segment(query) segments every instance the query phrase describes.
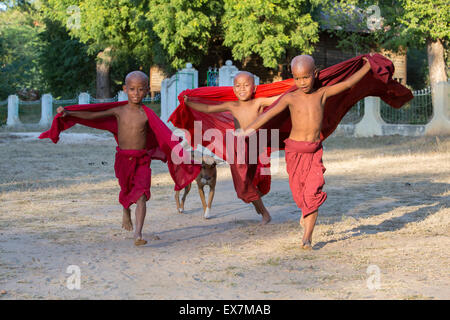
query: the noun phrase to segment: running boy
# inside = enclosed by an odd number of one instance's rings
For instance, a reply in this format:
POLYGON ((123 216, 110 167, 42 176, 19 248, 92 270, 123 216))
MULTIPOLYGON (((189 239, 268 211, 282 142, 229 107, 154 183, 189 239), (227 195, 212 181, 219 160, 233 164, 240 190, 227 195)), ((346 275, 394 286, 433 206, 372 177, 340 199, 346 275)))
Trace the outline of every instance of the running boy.
POLYGON ((318 89, 314 89, 314 83, 318 73, 313 58, 308 55, 295 56, 291 63, 291 68, 297 89, 284 95, 274 107, 261 115, 249 125, 245 126, 242 135, 248 135, 262 126, 279 113, 289 107, 292 124, 292 127, 289 138, 285 140, 285 150, 286 166, 289 177, 289 182, 293 197, 297 205, 302 211, 301 225, 305 227, 302 242, 302 249, 312 250, 312 235, 318 213, 318 208, 325 202, 327 195, 321 190, 325 182, 323 176, 325 169, 322 162, 322 155, 323 151, 320 137, 325 101, 330 97, 349 89, 361 80, 371 68, 367 58, 363 58, 366 62, 363 67, 347 79, 334 85, 322 87, 318 89))
MULTIPOLYGON (((187 106, 195 110, 206 113, 215 113, 229 111, 232 115, 234 119, 235 130, 246 127, 256 119, 263 111, 264 107, 271 105, 280 95, 268 98, 253 98, 256 88, 254 81, 254 77, 250 72, 241 71, 235 76, 234 80, 233 91, 239 101, 230 101, 215 105, 209 105, 190 101, 188 97, 184 96, 185 102, 187 106)), ((258 214, 262 214, 262 219, 261 224, 266 224, 271 221, 271 217, 264 205, 260 197, 267 193, 271 183, 266 181, 256 186, 253 182, 257 169, 257 165, 246 163, 242 164, 236 163, 230 163, 230 167, 235 189, 239 198, 247 203, 251 202, 254 206, 258 214)), ((266 179, 271 179, 269 174, 266 179)))

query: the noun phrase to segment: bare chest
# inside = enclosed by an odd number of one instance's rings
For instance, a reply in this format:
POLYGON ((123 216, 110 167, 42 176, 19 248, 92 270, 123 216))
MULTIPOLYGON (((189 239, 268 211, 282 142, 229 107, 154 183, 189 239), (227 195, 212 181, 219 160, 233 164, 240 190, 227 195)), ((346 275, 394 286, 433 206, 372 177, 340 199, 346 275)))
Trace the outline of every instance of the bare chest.
POLYGON ((293 96, 290 105, 290 109, 291 115, 295 116, 299 120, 304 118, 308 119, 309 118, 321 118, 323 114, 322 95, 320 94, 312 94, 305 96, 293 96))
POLYGON ((145 131, 147 126, 148 119, 144 111, 142 110, 139 110, 135 111, 127 111, 123 112, 119 115, 118 119, 119 129, 120 127, 124 128, 127 128, 127 130, 138 131, 145 131))
POLYGON ((244 128, 251 124, 252 122, 256 120, 259 115, 259 108, 255 107, 256 106, 252 106, 250 107, 240 108, 238 107, 232 110, 232 114, 234 118, 235 129, 236 128, 244 128))

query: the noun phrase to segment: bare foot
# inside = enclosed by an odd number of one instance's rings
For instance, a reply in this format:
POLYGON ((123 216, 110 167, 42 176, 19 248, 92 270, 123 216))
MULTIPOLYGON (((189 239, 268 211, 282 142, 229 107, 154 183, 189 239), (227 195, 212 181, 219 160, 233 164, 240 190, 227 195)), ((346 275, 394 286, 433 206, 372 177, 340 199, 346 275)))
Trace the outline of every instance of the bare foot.
POLYGON ((302 242, 302 247, 300 247, 304 250, 312 250, 312 245, 310 241, 305 241, 307 242, 302 242))
POLYGON ((133 230, 133 226, 131 218, 131 210, 129 209, 124 209, 123 211, 123 215, 122 228, 128 231, 132 231, 133 230))
POLYGON ((262 213, 262 221, 260 223, 261 225, 265 225, 269 223, 271 221, 271 217, 269 213, 266 211, 262 213))
POLYGON ((141 246, 147 244, 147 241, 141 238, 136 238, 134 243, 136 247, 137 246, 141 246))

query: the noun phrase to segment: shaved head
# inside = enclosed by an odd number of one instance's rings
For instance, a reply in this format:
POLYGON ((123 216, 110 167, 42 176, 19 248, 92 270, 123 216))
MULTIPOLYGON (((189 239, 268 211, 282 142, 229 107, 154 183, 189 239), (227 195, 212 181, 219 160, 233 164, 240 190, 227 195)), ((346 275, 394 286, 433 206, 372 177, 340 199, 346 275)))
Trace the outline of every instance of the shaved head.
POLYGON ((291 70, 293 71, 294 69, 301 70, 301 69, 310 71, 314 71, 316 69, 315 62, 312 56, 308 55, 299 55, 295 57, 294 57, 291 62, 291 70))
POLYGON ((140 71, 133 71, 129 73, 128 73, 125 79, 125 85, 126 85, 132 80, 137 80, 143 82, 147 85, 148 85, 149 81, 149 79, 147 75, 144 72, 140 71))
POLYGON ((238 72, 234 78, 234 83, 236 82, 238 78, 243 77, 245 77, 252 81, 253 85, 254 83, 254 77, 252 73, 245 71, 242 71, 238 72))

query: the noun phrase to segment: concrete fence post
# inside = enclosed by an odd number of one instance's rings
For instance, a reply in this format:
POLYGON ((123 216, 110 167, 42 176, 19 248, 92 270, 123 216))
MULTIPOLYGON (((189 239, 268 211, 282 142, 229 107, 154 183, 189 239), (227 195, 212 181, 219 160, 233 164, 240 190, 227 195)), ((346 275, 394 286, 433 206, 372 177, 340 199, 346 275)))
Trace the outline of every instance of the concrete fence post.
POLYGON ((450 98, 449 96, 450 92, 449 88, 450 86, 449 82, 441 82, 431 86, 432 92, 433 115, 430 121, 425 128, 425 135, 450 135, 450 98))
POLYGON ((78 100, 78 104, 89 104, 90 102, 90 97, 89 93, 83 92, 84 93, 80 93, 79 96, 78 100))
MULTIPOLYGON (((236 75, 240 70, 235 66, 233 64, 231 60, 226 60, 225 65, 220 68, 219 69, 219 86, 233 86, 234 82, 234 78, 236 75)), ((254 75, 254 77, 255 85, 259 85, 260 81, 260 79, 258 76, 254 75)))
POLYGON ((379 97, 366 97, 364 103, 365 106, 363 119, 355 125, 355 133, 354 133, 356 137, 372 137, 376 135, 383 135, 382 126, 386 124, 381 117, 380 111, 381 101, 379 97))
POLYGON ((53 99, 51 94, 44 94, 41 99, 41 118, 39 124, 41 126, 47 126, 51 123, 53 115, 53 99))
POLYGON ((19 99, 17 95, 10 95, 8 98, 8 107, 7 122, 7 126, 13 126, 21 124, 19 117, 19 99))
POLYGON ((233 65, 232 61, 228 59, 225 63, 225 65, 220 68, 219 69, 219 86, 233 86, 233 82, 234 76, 239 71, 237 67, 233 65))
MULTIPOLYGON (((179 71, 174 75, 168 79, 164 79, 161 84, 161 120, 166 123, 168 119, 178 105, 178 95, 183 91, 187 89, 193 89, 198 87, 198 71, 193 67, 191 63, 187 63, 185 68, 179 71)), ((172 126, 168 123, 169 127, 172 126)))

